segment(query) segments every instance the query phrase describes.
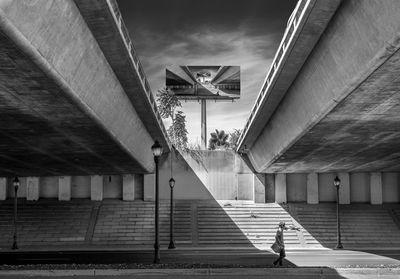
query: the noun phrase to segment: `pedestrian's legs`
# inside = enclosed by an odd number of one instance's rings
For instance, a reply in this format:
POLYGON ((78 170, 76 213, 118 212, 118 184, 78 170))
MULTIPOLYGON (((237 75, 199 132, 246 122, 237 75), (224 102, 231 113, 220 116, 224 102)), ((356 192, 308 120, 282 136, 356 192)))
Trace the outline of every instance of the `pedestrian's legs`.
POLYGON ((283 248, 280 253, 279 261, 279 265, 282 266, 283 264, 283 260, 286 256, 285 251, 285 249, 283 248))
POLYGON ((274 265, 277 265, 279 261, 279 265, 282 266, 283 264, 283 260, 286 256, 284 247, 280 252, 278 259, 273 262, 274 265))

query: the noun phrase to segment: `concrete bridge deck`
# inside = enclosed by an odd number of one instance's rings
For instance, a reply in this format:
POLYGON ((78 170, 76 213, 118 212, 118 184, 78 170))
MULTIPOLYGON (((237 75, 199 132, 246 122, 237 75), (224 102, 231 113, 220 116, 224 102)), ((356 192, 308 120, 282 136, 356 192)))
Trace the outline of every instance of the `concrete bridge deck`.
POLYGON ((118 11, 115 1, 3 1, 0 5, 0 165, 0 176, 23 176, 112 174, 153 172, 154 164, 150 147, 157 138, 167 151, 168 145, 165 131, 143 71, 118 11), (104 33, 98 34, 99 26, 103 28, 104 33))

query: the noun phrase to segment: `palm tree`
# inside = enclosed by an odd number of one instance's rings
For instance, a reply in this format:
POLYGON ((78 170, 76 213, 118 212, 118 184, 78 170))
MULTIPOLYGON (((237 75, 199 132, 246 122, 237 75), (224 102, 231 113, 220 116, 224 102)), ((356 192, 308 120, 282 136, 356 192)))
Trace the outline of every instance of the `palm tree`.
POLYGON ((225 148, 229 146, 229 144, 227 141, 229 134, 226 134, 223 129, 220 131, 216 129, 215 132, 216 133, 210 133, 211 137, 209 140, 209 145, 208 149, 210 150, 214 150, 218 148, 225 148))
POLYGON ((238 141, 240 136, 242 132, 242 130, 240 129, 234 129, 234 131, 230 133, 229 134, 229 145, 234 151, 237 147, 238 141))

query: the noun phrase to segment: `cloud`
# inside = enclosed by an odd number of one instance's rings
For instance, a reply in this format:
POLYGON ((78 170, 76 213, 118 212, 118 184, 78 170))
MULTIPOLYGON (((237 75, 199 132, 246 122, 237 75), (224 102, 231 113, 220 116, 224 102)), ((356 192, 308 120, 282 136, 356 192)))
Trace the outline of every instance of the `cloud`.
MULTIPOLYGON (((170 65, 229 65, 241 67, 241 99, 234 102, 218 102, 208 101, 207 106, 207 135, 215 129, 222 129, 229 131, 236 129, 242 129, 259 92, 280 41, 293 5, 288 2, 276 1, 269 6, 262 1, 252 1, 253 5, 226 6, 235 16, 226 15, 218 12, 224 5, 215 4, 205 5, 204 10, 190 10, 190 7, 184 6, 184 1, 173 0, 170 5, 176 9, 169 10, 167 5, 162 12, 156 7, 154 13, 138 12, 145 7, 141 5, 133 15, 125 20, 153 92, 165 87, 165 66, 170 65), (192 11, 185 14, 185 9, 192 11), (155 14, 158 20, 154 22, 155 14), (216 12, 209 8, 214 7, 216 12), (283 7, 287 10, 278 10, 283 7), (203 12, 205 19, 201 17, 203 12), (242 14, 240 9, 245 10, 242 14)), ((183 103, 183 110, 186 116, 190 142, 200 141, 200 103, 194 102, 183 103)), ((125 19, 124 12, 128 7, 122 10, 125 19)), ((126 1, 130 3, 135 1, 126 1)))

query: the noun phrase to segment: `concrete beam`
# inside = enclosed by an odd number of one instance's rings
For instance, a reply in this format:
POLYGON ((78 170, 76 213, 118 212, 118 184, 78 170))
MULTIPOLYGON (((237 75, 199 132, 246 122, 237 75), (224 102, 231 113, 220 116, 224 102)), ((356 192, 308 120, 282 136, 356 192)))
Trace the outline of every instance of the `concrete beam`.
POLYGON ((371 204, 382 204, 383 200, 382 189, 382 173, 378 172, 375 172, 370 174, 370 200, 371 204))
POLYGON ((60 176, 58 179, 58 199, 61 201, 69 201, 71 198, 71 176, 60 176))
MULTIPOLYGON (((398 154, 400 150, 398 143, 400 136, 395 133, 400 113, 399 103, 400 96, 396 90, 400 85, 398 74, 400 70, 400 27, 399 16, 400 2, 395 0, 381 1, 351 1, 342 2, 320 40, 317 43, 290 87, 270 118, 269 122, 260 127, 261 133, 250 148, 249 157, 258 172, 332 172, 355 171, 362 172, 390 170, 395 171, 391 167, 398 164, 398 154)), ((292 51, 301 51, 300 47, 292 51)))
MULTIPOLYGON (((154 167, 153 159, 150 149, 155 139, 149 132, 150 127, 145 125, 109 63, 74 2, 48 0, 50 1, 35 1, 27 5, 22 1, 5 1, 0 6, 0 31, 1 46, 4 51, 0 56, 0 75, 10 72, 10 65, 14 65, 11 75, 16 79, 2 79, 0 97, 2 103, 7 104, 8 108, 0 111, 0 123, 1 145, 7 146, 10 153, 6 155, 21 161, 36 160, 36 168, 23 167, 16 162, 8 166, 21 175, 45 175, 113 173, 144 172, 152 172, 154 167), (49 27, 49 18, 54 19, 49 27), (58 152, 53 152, 56 145, 58 152), (13 92, 19 92, 18 97, 13 92)), ((148 118, 156 118, 153 111, 154 104, 146 106, 148 118)), ((131 79, 134 85, 142 87, 142 79, 131 79)), ((7 167, 0 160, 0 169, 7 167)), ((166 141, 163 136, 158 141, 166 141)), ((164 149, 169 150, 166 143, 164 149)), ((161 130, 158 125, 155 130, 161 130)))

